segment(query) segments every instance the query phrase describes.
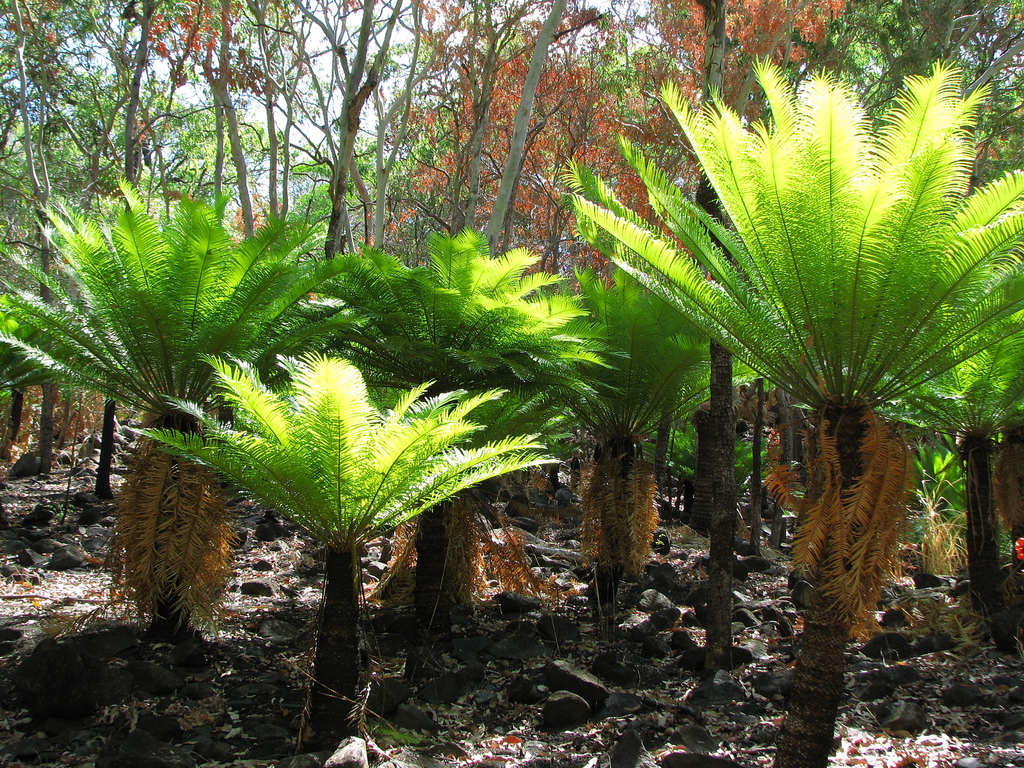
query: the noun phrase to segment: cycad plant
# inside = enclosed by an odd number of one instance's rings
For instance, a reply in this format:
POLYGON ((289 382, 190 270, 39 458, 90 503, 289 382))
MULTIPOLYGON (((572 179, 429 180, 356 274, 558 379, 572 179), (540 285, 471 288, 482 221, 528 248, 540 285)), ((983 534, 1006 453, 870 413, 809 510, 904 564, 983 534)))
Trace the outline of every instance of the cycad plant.
MULTIPOLYGON (((353 328, 337 337, 331 349, 356 363, 371 385, 399 389, 430 383, 429 393, 459 390, 478 392, 501 387, 521 407, 500 409, 485 420, 488 428, 476 439, 499 439, 511 433, 512 426, 527 431, 542 431, 553 393, 575 379, 575 362, 593 358, 587 338, 590 332, 577 299, 555 291, 560 281, 555 275, 530 271, 539 258, 521 248, 492 258, 485 236, 468 230, 454 237, 432 236, 425 265, 407 267, 398 259, 376 251, 346 258, 344 270, 324 287, 324 295, 339 301, 354 314, 353 328)), ((449 634, 448 595, 456 554, 449 548, 447 529, 457 524, 450 503, 425 512, 418 521, 415 605, 418 621, 425 635, 442 637, 449 634)))
MULTIPOLYGON (((251 239, 236 241, 224 225, 224 203, 212 208, 198 202, 182 201, 170 222, 161 228, 131 188, 123 187, 127 205, 107 232, 94 222, 75 215, 53 215, 67 267, 67 284, 25 267, 52 291, 52 304, 24 291, 11 297, 14 312, 39 330, 30 345, 7 335, 8 343, 19 343, 28 355, 63 377, 143 412, 143 426, 197 433, 200 422, 176 404, 180 400, 209 404, 214 373, 204 356, 234 354, 259 363, 323 328, 299 325, 289 317, 296 304, 337 269, 336 263, 297 262, 306 243, 315 241, 307 230, 272 221, 251 239)), ((231 527, 213 476, 205 468, 167 455, 146 438, 137 444, 117 500, 118 518, 110 560, 116 587, 143 617, 151 619, 153 631, 167 632, 209 621, 230 565, 231 527)))
POLYGON ((811 78, 795 94, 775 67, 767 65, 757 71, 772 117, 751 127, 721 103, 692 113, 672 86, 663 92, 720 198, 732 228, 711 219, 634 147, 625 150, 671 235, 648 225, 616 201, 613 191, 600 184, 594 200, 579 198, 576 205, 588 233, 604 232, 619 243, 621 260, 644 284, 665 296, 735 355, 805 404, 814 415, 808 463, 810 482, 801 501, 794 557, 812 572, 819 588, 807 613, 789 712, 778 743, 776 766, 826 766, 843 682, 843 650, 853 622, 873 606, 905 513, 909 463, 904 439, 876 413, 878 405, 905 395, 999 338, 996 326, 1024 306, 1024 284, 1016 251, 1024 233, 1024 173, 1014 173, 970 193, 973 148, 968 134, 981 93, 961 99, 956 72, 939 65, 929 78, 913 78, 875 131, 848 88, 825 76, 811 78))
MULTIPOLYGON (((999 543, 994 472, 999 432, 1024 426, 1024 335, 1018 333, 989 346, 927 384, 913 399, 913 404, 928 425, 956 436, 959 455, 964 470, 966 505, 966 549, 972 601, 976 610, 987 617, 1005 607, 999 558, 999 543)), ((1004 484, 1013 487, 1008 477, 1004 484)))
POLYGON ((312 356, 293 365, 291 391, 276 395, 260 382, 250 367, 215 363, 225 400, 235 408, 234 429, 205 416, 198 405, 184 409, 205 426, 205 436, 162 430, 148 432, 189 456, 215 469, 263 503, 296 522, 327 547, 325 584, 318 613, 316 646, 304 744, 311 749, 332 749, 355 729, 361 665, 359 643, 360 547, 375 535, 417 515, 466 488, 498 474, 530 466, 542 460, 531 440, 522 436, 468 450, 459 446, 479 427, 467 419, 477 407, 498 397, 494 391, 470 397, 451 394, 424 397, 427 384, 402 394, 388 411, 379 411, 371 404, 361 375, 348 361, 312 356))
POLYGON ((653 464, 643 456, 642 444, 663 417, 670 418, 707 398, 710 370, 707 337, 669 303, 647 290, 621 270, 617 270, 608 282, 589 270, 578 274, 581 293, 602 342, 603 362, 582 365, 579 376, 589 386, 564 389, 565 401, 575 418, 593 434, 596 441, 593 468, 584 487, 584 544, 594 561, 599 602, 614 598, 615 589, 622 576, 637 576, 650 559, 651 538, 658 520, 655 502, 655 477, 653 464))

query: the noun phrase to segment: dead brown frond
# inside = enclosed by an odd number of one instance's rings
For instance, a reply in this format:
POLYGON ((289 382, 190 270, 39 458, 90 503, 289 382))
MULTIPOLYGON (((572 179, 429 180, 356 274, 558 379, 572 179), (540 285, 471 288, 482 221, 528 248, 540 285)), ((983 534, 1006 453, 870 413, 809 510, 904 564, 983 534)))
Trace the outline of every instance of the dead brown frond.
POLYGON ((203 466, 166 454, 148 439, 142 439, 135 453, 129 460, 128 471, 117 501, 117 522, 108 563, 114 577, 114 592, 132 605, 140 617, 154 617, 161 605, 168 605, 180 615, 189 617, 195 626, 210 626, 231 570, 231 547, 234 536, 227 511, 214 474, 203 466))
POLYGON ((905 442, 890 425, 868 408, 856 415, 862 422, 860 437, 861 470, 858 477, 844 478, 836 428, 824 423, 817 433, 808 460, 809 475, 814 492, 805 495, 794 545, 794 562, 810 568, 823 591, 835 600, 837 609, 852 622, 874 607, 883 580, 892 571, 894 554, 910 498, 912 475, 910 456, 905 442))
POLYGON ((415 586, 415 574, 414 570, 416 557, 415 540, 417 527, 415 519, 401 524, 393 532, 390 542, 391 556, 388 561, 387 569, 368 597, 383 604, 396 605, 407 605, 412 603, 415 586))
POLYGON ((451 599, 457 603, 468 603, 481 593, 484 585, 484 561, 481 543, 485 533, 476 508, 479 503, 465 491, 458 494, 445 504, 445 528, 448 539, 445 567, 445 585, 451 599))
POLYGON ((765 477, 765 485, 769 493, 779 505, 793 512, 798 511, 802 501, 800 493, 802 485, 799 473, 793 465, 782 461, 783 450, 778 441, 778 436, 776 432, 766 453, 769 467, 765 477))
POLYGON ((655 503, 656 483, 652 464, 639 457, 632 457, 627 463, 627 469, 623 471, 623 457, 609 453, 596 460, 584 484, 583 518, 582 533, 584 552, 590 560, 614 573, 630 576, 638 576, 649 561, 651 540, 658 521, 657 509, 655 503))
POLYGON ((486 564, 486 573, 495 579, 503 590, 547 598, 552 596, 553 590, 551 583, 542 580, 535 574, 525 551, 526 537, 519 531, 509 528, 502 528, 487 532, 483 540, 483 560, 486 564))

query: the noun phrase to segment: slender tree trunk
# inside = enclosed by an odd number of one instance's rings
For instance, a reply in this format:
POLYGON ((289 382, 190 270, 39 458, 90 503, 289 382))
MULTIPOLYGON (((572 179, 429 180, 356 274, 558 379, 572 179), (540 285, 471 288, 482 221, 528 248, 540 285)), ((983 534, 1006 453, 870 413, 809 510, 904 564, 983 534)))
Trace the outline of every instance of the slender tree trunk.
POLYGON ((705 671, 709 673, 719 669, 731 669, 731 622, 733 603, 732 583, 733 579, 735 525, 737 513, 735 471, 735 420, 733 411, 732 356, 727 350, 712 342, 711 347, 711 416, 713 436, 713 511, 710 531, 709 602, 706 648, 705 671))
POLYGON ((5 440, 0 458, 4 461, 10 461, 12 454, 12 449, 18 438, 22 421, 24 398, 24 391, 17 389, 13 389, 11 395, 8 433, 5 440))
POLYGON ((113 493, 110 481, 114 451, 114 435, 116 419, 116 402, 109 399, 105 400, 100 449, 95 487, 95 495, 102 499, 113 499, 113 493))
POLYGON ((415 612, 419 633, 424 640, 431 644, 437 642, 445 643, 451 636, 450 602, 445 578, 448 543, 446 523, 448 501, 434 506, 419 516, 416 541, 417 559, 415 589, 415 612))
POLYGON ((128 102, 125 109, 125 132, 124 136, 125 166, 125 177, 128 182, 134 184, 138 176, 138 112, 141 101, 141 84, 148 62, 150 30, 157 3, 153 0, 144 0, 139 26, 140 38, 136 51, 128 102))
POLYGON ((762 475, 761 471, 764 405, 764 383, 762 378, 756 379, 757 403, 753 426, 752 447, 752 466, 749 485, 751 498, 750 519, 751 534, 750 539, 751 548, 754 554, 760 554, 761 545, 762 511, 762 475))
POLYGON ((994 503, 992 462, 995 449, 994 441, 988 435, 968 435, 961 440, 959 447, 960 454, 965 470, 965 478, 967 512, 966 543, 972 602, 976 611, 986 617, 1005 608, 1002 592, 1003 577, 999 566, 998 527, 994 503))
POLYGON ((672 420, 667 416, 663 416, 659 422, 657 429, 653 463, 659 498, 666 498, 670 495, 669 480, 667 471, 670 436, 672 431, 672 420))
POLYGON ((695 463, 691 511, 688 522, 689 527, 702 534, 706 534, 710 531, 713 508, 713 472, 714 464, 712 422, 710 412, 702 408, 698 408, 695 413, 693 419, 696 434, 695 463))
POLYGON ((303 748, 309 750, 335 750, 342 740, 358 733, 353 717, 357 711, 360 698, 360 617, 354 567, 354 553, 328 549, 324 585, 318 613, 316 644, 313 665, 313 681, 309 695, 306 727, 302 740, 303 748))

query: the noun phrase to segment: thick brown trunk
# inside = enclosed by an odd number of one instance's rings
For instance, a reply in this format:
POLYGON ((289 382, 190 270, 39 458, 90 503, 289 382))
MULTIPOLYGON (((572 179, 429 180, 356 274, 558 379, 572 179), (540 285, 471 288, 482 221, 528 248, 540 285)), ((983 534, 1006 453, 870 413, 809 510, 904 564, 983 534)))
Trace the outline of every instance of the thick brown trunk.
POLYGON ((993 492, 993 479, 992 460, 995 449, 994 441, 989 436, 965 436, 960 443, 959 448, 965 471, 966 501, 967 507, 966 524, 966 542, 972 601, 976 611, 986 617, 1005 608, 1002 592, 1003 577, 999 566, 998 529, 993 492))
POLYGON ((756 382, 757 404, 753 426, 752 447, 752 466, 749 485, 751 499, 750 518, 750 526, 751 530, 750 541, 751 550, 755 554, 760 554, 760 543, 762 531, 762 505, 763 495, 761 465, 763 421, 764 411, 764 395, 763 378, 758 378, 756 382))
POLYGON ((689 526, 699 533, 705 534, 710 530, 713 506, 713 474, 714 460, 712 422, 710 413, 700 407, 695 413, 693 419, 696 435, 695 462, 691 511, 688 522, 689 526))
POLYGON ((358 732, 353 716, 357 713, 360 696, 360 619, 352 553, 328 549, 324 586, 318 613, 317 632, 313 666, 313 681, 309 695, 306 729, 303 734, 302 745, 305 750, 335 750, 342 740, 358 732))
POLYGON ((418 628, 423 639, 432 643, 447 640, 451 634, 450 604, 445 579, 448 539, 446 527, 446 502, 434 506, 419 516, 416 541, 417 557, 415 592, 415 612, 418 628))
POLYGON ((735 461, 735 427, 733 406, 732 353, 712 341, 710 350, 711 366, 710 412, 713 434, 713 509, 710 530, 709 599, 706 642, 705 672, 731 668, 731 623, 733 602, 732 591, 736 510, 735 461))
POLYGON ((844 649, 849 636, 850 624, 837 616, 832 601, 816 592, 806 614, 788 712, 783 724, 778 743, 775 768, 826 768, 832 750, 835 721, 843 690, 844 663, 844 649))
MULTIPOLYGON (((806 614, 787 715, 783 723, 776 753, 775 768, 826 768, 831 753, 838 707, 843 694, 844 652, 852 623, 840 613, 835 598, 827 596, 829 586, 811 564, 812 573, 819 583, 806 614)), ((842 489, 849 489, 858 482, 864 471, 862 450, 864 439, 866 406, 858 404, 850 406, 826 407, 821 414, 818 423, 819 428, 834 437, 838 455, 842 489)), ((818 564, 827 561, 832 543, 826 539, 824 551, 818 554, 818 564)), ((821 494, 821 486, 813 479, 807 492, 821 494)), ((820 450, 820 441, 815 441, 808 450, 820 450)))

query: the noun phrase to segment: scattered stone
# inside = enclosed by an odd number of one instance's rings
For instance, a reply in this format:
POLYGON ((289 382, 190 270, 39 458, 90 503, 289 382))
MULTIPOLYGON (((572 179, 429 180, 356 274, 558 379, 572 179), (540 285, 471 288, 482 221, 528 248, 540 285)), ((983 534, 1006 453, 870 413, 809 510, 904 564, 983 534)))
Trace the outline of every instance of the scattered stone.
POLYGON ((803 580, 798 580, 791 589, 792 598, 797 608, 806 609, 810 608, 814 587, 810 582, 803 580))
POLYGON ((955 644, 951 636, 942 632, 919 638, 913 645, 913 656, 921 655, 952 650, 955 648, 955 644))
POLYGON ((661 610, 677 608, 674 602, 668 597, 655 589, 651 588, 641 593, 637 605, 640 610, 650 613, 661 610))
POLYGON ((267 560, 263 559, 259 559, 252 563, 252 569, 261 572, 268 572, 273 571, 275 567, 274 564, 267 560))
POLYGON ((706 651, 704 647, 695 645, 682 649, 678 659, 679 668, 693 672, 703 670, 706 657, 706 651))
POLYGON ((211 684, 200 682, 193 682, 188 684, 181 689, 181 696, 187 700, 198 701, 217 695, 217 690, 211 684))
POLYGON ((753 679, 752 684, 755 691, 766 698, 777 696, 788 697, 792 689, 795 669, 778 670, 759 674, 753 679))
POLYGON ((324 762, 324 758, 317 753, 305 753, 287 757, 277 763, 276 768, 323 768, 324 762))
POLYGON ((420 690, 417 697, 431 704, 451 704, 469 693, 473 686, 467 675, 461 671, 446 673, 428 682, 420 690))
POLYGON ((502 614, 518 614, 527 613, 543 608, 543 603, 539 598, 533 597, 510 591, 506 591, 496 595, 495 599, 502 614))
POLYGON ((939 576, 924 572, 917 572, 913 577, 915 589, 928 589, 948 586, 947 581, 939 576))
POLYGON ((59 549, 54 553, 46 567, 48 570, 57 571, 64 571, 73 569, 81 566, 85 563, 86 555, 83 549, 75 545, 68 545, 59 549))
POLYGON ((453 655, 461 660, 466 661, 471 659, 481 652, 487 649, 493 642, 492 638, 486 635, 477 635, 479 636, 456 638, 453 641, 453 655))
POLYGON ((201 667, 207 663, 206 643, 201 637, 192 637, 177 645, 167 654, 167 661, 171 666, 190 667, 201 667))
POLYGON ((545 726, 556 728, 571 728, 587 723, 591 715, 591 708, 585 699, 578 695, 569 691, 561 690, 553 693, 546 699, 542 712, 542 721, 545 726))
POLYGON ((720 745, 708 730, 696 724, 685 724, 672 730, 668 735, 669 744, 684 746, 688 752, 694 753, 709 754, 718 750, 720 745))
POLYGON ((654 532, 652 538, 651 549, 655 554, 664 555, 670 555, 672 548, 672 544, 671 537, 668 531, 663 528, 657 528, 654 532))
POLYGON ((905 659, 911 657, 914 652, 911 644, 902 634, 891 632, 877 634, 861 647, 860 652, 869 658, 884 659, 905 659))
POLYGON ((542 701, 549 692, 546 686, 539 684, 537 680, 531 679, 523 675, 518 675, 512 679, 508 687, 508 693, 509 701, 514 703, 529 704, 534 704, 542 701))
POLYGON ((653 759, 647 750, 639 733, 634 729, 627 729, 613 746, 609 753, 609 760, 610 768, 653 768, 655 764, 653 759))
POLYGON ((541 637, 557 644, 578 641, 582 636, 579 626, 573 621, 567 617, 553 614, 546 614, 538 620, 536 627, 537 632, 541 637))
POLYGON ((1024 638, 1024 604, 1017 603, 1013 608, 996 613, 989 618, 989 626, 993 641, 997 648, 1005 653, 1016 653, 1018 649, 1018 641, 1024 638))
POLYGON ((966 757, 958 760, 955 764, 955 768, 986 768, 986 764, 974 757, 966 757))
POLYGON ((640 711, 644 705, 644 700, 638 695, 626 692, 611 692, 608 697, 604 700, 595 715, 595 719, 618 718, 632 715, 640 711))
POLYGON ((19 551, 15 559, 20 566, 28 568, 31 567, 41 567, 46 564, 47 558, 43 555, 29 548, 24 548, 19 551))
POLYGON ((438 729, 438 724, 419 708, 407 703, 402 703, 395 709, 389 718, 389 722, 395 727, 415 731, 432 732, 438 729))
POLYGON ((774 566, 771 560, 761 556, 751 555, 739 559, 747 569, 749 573, 765 573, 771 571, 774 566))
POLYGON ((515 634, 502 639, 488 646, 487 651, 491 656, 501 659, 515 660, 551 656, 551 650, 540 641, 527 635, 515 634))
POLYGON ((102 519, 104 511, 102 506, 86 507, 81 511, 77 518, 78 525, 83 526, 89 526, 94 525, 102 519))
POLYGON ((893 731, 904 731, 912 733, 924 730, 928 725, 928 718, 923 708, 918 703, 907 701, 896 701, 889 706, 880 723, 883 727, 893 731))
POLYGON ((555 492, 554 497, 555 504, 560 507, 566 507, 573 503, 573 495, 570 489, 566 487, 562 487, 555 492))
POLYGON ((88 633, 75 638, 74 643, 77 648, 83 652, 101 659, 115 657, 127 657, 135 654, 139 647, 139 642, 131 629, 125 626, 119 626, 112 629, 88 633))
POLYGON ((259 523, 254 530, 254 535, 257 540, 263 542, 270 542, 288 536, 287 529, 279 522, 275 520, 270 520, 259 523))
POLYGON ((66 544, 47 537, 34 542, 30 546, 31 549, 36 552, 42 554, 51 554, 66 544))
POLYGON ((691 705, 706 705, 730 703, 745 700, 746 692, 742 686, 734 680, 729 672, 725 670, 717 670, 713 676, 708 677, 689 693, 687 699, 691 705))
POLYGON ((745 628, 749 628, 759 626, 761 622, 750 609, 741 606, 734 610, 732 616, 732 621, 741 623, 745 628))
POLYGON ((163 695, 182 689, 186 683, 185 679, 177 673, 151 662, 136 660, 128 662, 126 667, 133 677, 137 688, 154 695, 163 695))
POLYGON ((909 622, 906 612, 899 608, 890 608, 885 611, 879 623, 883 628, 890 629, 895 629, 907 626, 909 622))
POLYGON ((73 503, 76 507, 83 508, 100 505, 102 503, 98 496, 95 493, 87 491, 79 491, 74 494, 73 499, 73 503))
POLYGON ((634 666, 625 665, 620 662, 617 655, 613 650, 597 656, 591 666, 591 672, 599 678, 612 684, 624 687, 634 687, 640 684, 640 677, 639 670, 634 666))
POLYGON ((691 752, 670 752, 662 755, 660 761, 661 768, 745 768, 741 764, 727 758, 691 752))
POLYGON ((340 744, 338 748, 324 763, 324 768, 368 768, 369 764, 365 739, 356 737, 350 737, 340 744))
POLYGON ((0 641, 15 641, 21 639, 23 635, 23 631, 18 629, 5 627, 0 629, 0 641))
POLYGON ((398 706, 412 697, 414 691, 401 677, 389 676, 375 679, 370 683, 366 707, 369 711, 385 717, 393 712, 398 706))
POLYGON ((301 633, 301 629, 287 622, 276 619, 264 619, 258 624, 257 633, 260 637, 279 643, 287 643, 296 639, 301 633))
POLYGON ((576 668, 564 661, 556 661, 546 665, 545 674, 548 686, 551 691, 568 691, 576 694, 585 700, 592 710, 596 710, 609 695, 609 689, 591 673, 576 668))
POLYGON ((276 584, 272 581, 268 579, 256 579, 241 583, 239 590, 243 595, 258 597, 273 597, 277 595, 279 590, 276 584))
MULTIPOLYGON (((229 763, 233 754, 233 750, 230 745, 222 741, 207 738, 196 741, 193 751, 210 762, 225 763, 229 763)), ((315 768, 320 768, 319 762, 315 768)))
POLYGON ((941 697, 942 702, 949 706, 964 708, 974 706, 981 703, 985 698, 985 694, 975 686, 960 684, 955 684, 948 687, 942 692, 941 697))
POLYGON ((14 672, 13 678, 14 686, 34 716, 45 718, 51 716, 73 719, 93 714, 101 706, 123 700, 130 690, 126 676, 119 670, 83 653, 73 645, 44 638, 14 672))
POLYGON ((177 741, 181 736, 183 732, 181 724, 177 718, 169 715, 161 715, 150 712, 144 712, 139 715, 136 726, 146 731, 161 741, 168 742, 177 741))
POLYGON ((96 761, 96 768, 138 768, 143 765, 147 768, 195 768, 196 764, 188 750, 171 746, 161 741, 143 729, 136 729, 122 740, 108 742, 99 755, 96 761))
POLYGON ((26 453, 21 456, 8 471, 7 476, 12 479, 24 478, 34 476, 39 474, 40 464, 40 458, 30 453, 26 453))

